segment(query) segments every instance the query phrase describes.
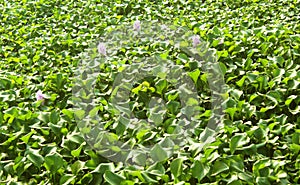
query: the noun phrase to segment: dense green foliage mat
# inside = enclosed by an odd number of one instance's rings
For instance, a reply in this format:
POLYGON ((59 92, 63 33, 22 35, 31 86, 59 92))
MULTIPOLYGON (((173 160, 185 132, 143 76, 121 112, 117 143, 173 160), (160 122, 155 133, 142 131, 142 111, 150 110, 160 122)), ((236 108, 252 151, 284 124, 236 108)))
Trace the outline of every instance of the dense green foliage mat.
MULTIPOLYGON (((300 2, 296 0, 284 0, 260 1, 256 0, 236 1, 227 0, 213 1, 128 1, 111 1, 101 0, 77 1, 24 0, 20 1, 0 1, 0 58, 0 184, 7 184, 162 184, 257 184, 261 185, 276 184, 300 184, 300 21, 300 2), (133 24, 136 19, 147 23, 167 22, 179 27, 184 27, 200 37, 204 41, 217 53, 217 59, 226 87, 226 92, 222 95, 225 107, 223 125, 214 142, 209 144, 202 150, 197 150, 197 138, 204 129, 211 112, 206 101, 202 102, 200 119, 204 123, 195 128, 193 144, 181 148, 178 153, 169 158, 153 164, 140 167, 126 166, 122 163, 113 162, 99 154, 87 143, 78 128, 73 108, 72 95, 72 80, 83 53, 101 37, 107 33, 107 28, 113 29, 115 25, 133 24), (43 94, 36 96, 39 89, 43 94)), ((205 100, 210 98, 206 73, 193 67, 193 61, 180 51, 168 46, 160 47, 158 42, 157 46, 145 47, 133 45, 115 56, 114 60, 122 63, 124 56, 129 60, 163 51, 162 57, 172 59, 189 71, 199 93, 205 100)), ((155 92, 170 101, 168 109, 171 117, 177 113, 178 105, 175 95, 166 90, 171 87, 161 82, 149 79, 136 86, 131 102, 140 102, 139 97, 149 97, 155 92)), ((113 114, 110 110, 104 94, 112 88, 113 73, 119 70, 119 64, 112 67, 104 67, 98 80, 99 100, 96 113, 109 123, 113 123, 113 114)), ((139 142, 149 142, 154 134, 154 130, 146 130, 135 135, 129 129, 128 134, 139 142)), ((171 133, 172 125, 167 121, 160 124, 161 129, 171 133)), ((157 147, 153 155, 161 157, 162 149, 157 147)), ((127 132, 121 129, 118 133, 124 136, 127 132)), ((141 107, 137 112, 144 114, 141 107)), ((107 127, 113 129, 113 125, 107 127)))

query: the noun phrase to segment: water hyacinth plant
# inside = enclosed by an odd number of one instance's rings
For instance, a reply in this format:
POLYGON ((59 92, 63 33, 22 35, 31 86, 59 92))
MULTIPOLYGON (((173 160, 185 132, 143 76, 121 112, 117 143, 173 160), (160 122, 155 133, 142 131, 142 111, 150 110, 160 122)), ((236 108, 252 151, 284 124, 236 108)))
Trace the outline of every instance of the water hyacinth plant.
POLYGON ((104 43, 99 43, 98 46, 98 51, 101 55, 106 56, 106 47, 104 43))
POLYGON ((37 94, 36 92, 36 97, 37 101, 44 100, 45 99, 45 95, 43 94, 41 90, 38 90, 37 94))
POLYGON ((41 90, 38 90, 36 94, 36 99, 37 101, 41 101, 41 104, 44 105, 45 101, 45 96, 41 90))
POLYGON ((216 0, 198 1, 115 1, 107 0, 75 1, 25 0, 19 1, 7 0, 1 2, 0 55, 0 185, 26 184, 83 185, 87 184, 120 185, 166 184, 171 185, 214 185, 218 184, 237 185, 293 185, 300 184, 300 15, 300 0, 246 1, 216 0), (201 137, 210 138, 212 132, 206 132, 212 116, 223 123, 210 144, 202 143, 201 137), (225 118, 219 119, 218 105, 213 112, 211 100, 221 100, 225 118), (219 76, 224 77, 226 93, 219 93, 219 76), (128 156, 127 164, 111 160, 105 156, 123 159, 128 156), (82 98, 78 104, 73 104, 75 89, 82 98), (78 67, 83 57, 89 60, 91 65, 78 67), (208 64, 206 52, 217 54, 208 64), (182 79, 188 79, 192 82, 182 87, 182 79), (195 87, 197 94, 190 97, 191 87, 195 87), (182 27, 182 32, 191 34, 179 34, 173 30, 182 27), (93 128, 95 124, 102 125, 101 130, 93 128), (76 71, 83 78, 75 80, 76 71), (131 152, 141 145, 141 152, 131 152), (214 65, 218 63, 220 70, 215 70, 214 65), (100 75, 89 75, 96 70, 100 75), (82 53, 87 50, 86 58, 82 53), (129 164, 138 164, 136 168, 129 164), (175 70, 171 74, 169 68, 175 70), (146 156, 144 150, 147 146, 146 156))
MULTIPOLYGON (((78 112, 75 114, 77 118, 77 124, 80 125, 80 130, 85 136, 87 143, 89 144, 104 157, 115 162, 122 162, 127 165, 135 165, 144 166, 145 164, 150 165, 156 162, 165 160, 171 157, 175 150, 180 150, 179 146, 183 146, 188 142, 195 125, 201 123, 198 121, 192 121, 194 117, 198 116, 199 112, 196 105, 200 103, 200 97, 196 89, 198 85, 196 83, 200 73, 196 72, 182 70, 182 64, 175 64, 165 53, 154 48, 148 51, 153 56, 140 56, 132 58, 135 54, 136 46, 131 41, 138 43, 140 48, 145 47, 153 43, 173 43, 174 47, 187 52, 186 56, 180 55, 183 59, 188 57, 193 58, 194 67, 203 65, 202 73, 207 73, 209 68, 214 65, 214 60, 207 58, 205 64, 200 64, 199 60, 194 57, 205 53, 193 53, 191 45, 195 46, 200 43, 200 37, 196 35, 194 40, 190 40, 195 34, 184 27, 162 24, 159 22, 148 24, 143 22, 143 29, 141 30, 141 22, 138 20, 131 24, 126 24, 118 26, 108 27, 108 32, 98 39, 102 41, 97 46, 99 55, 105 55, 105 43, 109 48, 110 53, 109 57, 104 57, 95 62, 98 58, 92 60, 88 53, 82 58, 81 62, 78 66, 78 71, 74 77, 80 83, 74 83, 73 94, 75 98, 74 107, 78 112), (141 141, 140 136, 130 135, 125 134, 126 129, 133 129, 133 133, 142 133, 146 131, 155 130, 157 125, 163 125, 165 119, 171 119, 172 115, 176 117, 176 122, 184 124, 185 128, 180 131, 187 133, 175 137, 173 131, 170 131, 168 136, 159 135, 169 143, 164 149, 166 154, 159 158, 159 152, 157 147, 162 147, 153 140, 149 140, 148 144, 127 145, 136 138, 141 141), (97 84, 95 77, 104 75, 104 71, 112 71, 113 76, 105 77, 99 80, 106 80, 113 81, 112 90, 101 90, 99 96, 107 101, 110 108, 104 108, 103 111, 106 110, 115 113, 99 124, 90 125, 90 123, 97 123, 103 119, 93 112, 85 115, 79 115, 80 111, 87 109, 98 110, 91 107, 97 104, 95 95, 92 89, 93 84, 97 84), (171 86, 180 94, 177 99, 175 95, 162 97, 157 100, 155 96, 160 95, 171 86), (98 139, 112 134, 117 134, 121 139, 117 140, 111 139, 107 141, 98 139), (148 117, 141 117, 141 111, 129 108, 130 104, 137 106, 145 112, 148 117), (110 131, 110 126, 105 129, 104 125, 111 125, 110 122, 115 122, 117 128, 115 133, 110 131), (127 55, 130 61, 124 63, 125 56, 116 51, 121 51, 127 55), (145 157, 142 161, 135 158, 142 155, 145 157), (124 59, 122 61, 115 61, 116 56, 124 59), (146 98, 144 94, 144 93, 152 92, 146 98), (130 153, 125 149, 131 147, 130 153), (171 115, 166 114, 168 108, 171 115), (142 81, 145 81, 136 87, 134 87, 142 81), (96 129, 99 133, 92 132, 96 129), (85 118, 90 119, 87 123, 85 118), (83 76, 80 74, 87 74, 83 76)), ((203 143, 213 142, 202 135, 198 138, 203 143)), ((209 57, 214 58, 213 54, 206 53, 209 57)), ((212 123, 215 119, 208 119, 207 122, 212 123)), ((211 111, 216 115, 213 109, 214 105, 211 105, 211 111)), ((95 44, 90 51, 95 52, 95 44)), ((215 78, 221 77, 215 74, 215 78)), ((201 151, 201 145, 197 148, 201 151)), ((218 83, 220 88, 223 85, 218 83)), ((214 104, 220 104, 215 101, 214 104)), ((212 81, 211 77, 208 81, 212 81)), ((210 132, 211 135, 215 134, 210 132)), ((97 56, 93 54, 91 56, 97 56)))
POLYGON ((197 35, 195 35, 192 37, 193 47, 198 47, 196 46, 200 44, 200 37, 197 35))
POLYGON ((136 20, 133 25, 135 31, 140 31, 141 29, 141 24, 139 20, 136 20))

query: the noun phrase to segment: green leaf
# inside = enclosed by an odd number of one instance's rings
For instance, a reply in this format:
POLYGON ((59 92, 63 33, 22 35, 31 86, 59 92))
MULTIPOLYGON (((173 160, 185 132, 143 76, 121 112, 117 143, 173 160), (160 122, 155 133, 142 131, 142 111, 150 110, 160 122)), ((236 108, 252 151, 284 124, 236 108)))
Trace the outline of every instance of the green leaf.
POLYGON ((75 110, 74 113, 75 117, 80 120, 82 120, 83 119, 85 115, 85 111, 83 110, 75 110))
POLYGON ((212 169, 211 175, 214 176, 215 176, 225 171, 229 170, 229 166, 225 163, 221 161, 216 161, 214 164, 214 165, 212 169))
POLYGON ((124 177, 110 171, 106 171, 104 174, 104 178, 109 184, 114 185, 120 185, 124 180, 125 182, 125 178, 124 177))
POLYGON ((60 168, 64 166, 64 162, 63 157, 56 153, 53 154, 48 154, 45 158, 44 157, 45 161, 44 165, 47 170, 52 173, 56 173, 60 168))
POLYGON ((227 68, 225 64, 221 62, 219 62, 219 65, 222 72, 223 76, 226 74, 227 70, 227 68))
POLYGON ((233 96, 235 100, 239 100, 240 98, 243 93, 244 92, 237 89, 234 89, 230 91, 230 95, 232 95, 233 96))
POLYGON ((43 155, 42 157, 39 153, 39 150, 30 149, 28 150, 27 151, 27 157, 33 164, 39 168, 40 168, 44 161, 43 155))
POLYGON ((146 164, 147 159, 147 155, 143 153, 139 153, 137 154, 132 158, 133 162, 137 163, 138 165, 145 166, 146 164))
POLYGON ((252 64, 253 64, 253 60, 251 58, 247 58, 245 62, 244 69, 245 70, 249 70, 250 69, 252 64))
POLYGON ((271 185, 271 184, 268 179, 267 177, 257 177, 256 180, 257 185, 271 185))
POLYGON ((96 116, 100 108, 101 107, 94 107, 91 111, 90 109, 89 116, 90 117, 92 118, 96 116))
POLYGON ((2 125, 3 121, 3 114, 4 113, 0 112, 0 125, 2 125))
POLYGON ((252 183, 253 181, 253 177, 252 177, 250 172, 249 174, 245 172, 241 173, 238 174, 239 179, 240 179, 247 182, 252 183))
POLYGON ((155 145, 150 152, 150 155, 153 160, 158 162, 166 160, 168 158, 168 154, 167 153, 159 144, 155 144, 155 145))
POLYGON ((62 112, 62 113, 68 117, 70 119, 74 118, 73 117, 73 112, 72 111, 67 109, 63 109, 62 112))
POLYGON ((60 125, 56 125, 51 123, 48 123, 48 125, 53 132, 54 133, 58 136, 62 135, 61 134, 61 126, 60 125))
POLYGON ((81 146, 76 149, 71 151, 71 155, 75 157, 79 157, 80 154, 82 149, 82 145, 79 145, 81 146))
POLYGON ((41 112, 38 117, 38 119, 39 119, 45 123, 49 123, 50 121, 50 113, 48 112, 41 112))
POLYGON ((114 171, 115 169, 115 167, 113 163, 102 163, 98 165, 91 173, 98 173, 103 174, 107 171, 114 171))
POLYGON ((191 77, 195 84, 196 84, 200 75, 200 70, 198 69, 193 70, 195 71, 189 72, 188 71, 188 75, 191 77))
POLYGON ((234 107, 232 108, 228 108, 224 111, 230 115, 231 120, 234 120, 234 115, 238 109, 234 107))
POLYGON ((167 81, 163 79, 161 79, 155 83, 156 91, 157 93, 161 95, 166 88, 167 86, 167 81))
POLYGON ((271 160, 268 158, 264 158, 266 159, 260 159, 255 162, 253 166, 253 173, 257 176, 262 176, 266 177, 270 175, 269 167, 271 166, 271 160))
POLYGON ((34 134, 36 134, 36 131, 32 129, 30 133, 26 134, 26 135, 21 137, 20 139, 26 144, 28 144, 30 137, 34 134))
POLYGON ((152 121, 154 124, 158 126, 162 124, 163 122, 164 117, 164 113, 162 112, 156 112, 158 113, 154 112, 151 112, 148 119, 152 121))
POLYGON ((179 111, 180 106, 181 106, 179 102, 175 101, 170 101, 166 104, 166 108, 170 111, 171 114, 176 115, 179 111))
POLYGON ((243 159, 239 156, 232 156, 229 158, 230 164, 229 163, 230 170, 238 171, 239 172, 243 172, 244 170, 244 166, 243 159))
POLYGON ((160 163, 155 163, 147 169, 147 172, 156 176, 161 176, 165 174, 165 170, 164 166, 160 163))
POLYGON ((60 179, 60 185, 67 185, 72 184, 74 183, 70 183, 74 180, 75 180, 76 176, 70 174, 67 174, 63 175, 60 179))
POLYGON ((54 109, 50 114, 50 122, 54 124, 57 124, 58 122, 60 117, 59 113, 57 113, 54 109))
POLYGON ((235 154, 234 153, 237 148, 242 146, 250 142, 250 139, 248 138, 246 133, 242 133, 242 134, 239 133, 232 137, 229 145, 230 146, 230 150, 231 154, 235 154))
POLYGON ((175 178, 179 177, 182 173, 183 166, 182 168, 183 159, 182 158, 178 158, 174 160, 173 160, 170 165, 170 169, 172 174, 173 174, 175 178))
POLYGON ((72 174, 76 175, 79 171, 81 171, 84 165, 84 162, 78 161, 77 161, 71 165, 71 168, 72 174))
POLYGON ((39 60, 40 58, 40 56, 39 55, 35 55, 33 58, 33 62, 35 62, 39 60))
POLYGON ((141 173, 142 177, 146 183, 151 184, 157 184, 157 180, 154 179, 147 174, 148 173, 143 172, 141 173))
MULTIPOLYGON (((90 184, 93 179, 93 175, 91 173, 87 173, 89 174, 85 174, 80 180, 79 183, 84 184, 90 184)), ((101 177, 100 180, 102 180, 101 177)))
POLYGON ((240 87, 242 87, 244 84, 245 80, 247 77, 248 76, 243 76, 240 80, 235 83, 240 87))
POLYGON ((192 176, 198 179, 198 181, 202 180, 208 173, 209 172, 208 168, 203 165, 204 164, 199 161, 197 159, 193 164, 191 168, 192 172, 192 176))
POLYGON ((178 56, 179 59, 185 63, 189 60, 189 58, 186 54, 182 53, 181 52, 178 56))
POLYGON ((238 180, 235 180, 229 183, 227 184, 230 185, 243 185, 242 181, 238 180))
POLYGON ((207 73, 204 73, 204 74, 200 76, 200 78, 203 82, 207 83, 207 73))

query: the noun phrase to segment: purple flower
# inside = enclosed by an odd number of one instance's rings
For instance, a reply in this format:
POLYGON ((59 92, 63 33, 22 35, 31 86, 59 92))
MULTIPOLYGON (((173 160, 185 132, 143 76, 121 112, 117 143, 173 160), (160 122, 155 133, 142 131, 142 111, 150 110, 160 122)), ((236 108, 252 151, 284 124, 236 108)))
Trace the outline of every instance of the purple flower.
POLYGON ((98 46, 98 52, 103 55, 105 56, 106 54, 106 47, 104 43, 99 43, 98 46))
POLYGON ((141 27, 140 21, 138 20, 136 20, 133 25, 134 29, 134 30, 139 31, 140 31, 141 27))
POLYGON ((42 100, 44 100, 45 96, 40 89, 36 94, 36 97, 37 101, 42 100))
POLYGON ((198 35, 194 35, 192 38, 193 43, 193 47, 198 47, 196 46, 200 44, 200 37, 198 35))

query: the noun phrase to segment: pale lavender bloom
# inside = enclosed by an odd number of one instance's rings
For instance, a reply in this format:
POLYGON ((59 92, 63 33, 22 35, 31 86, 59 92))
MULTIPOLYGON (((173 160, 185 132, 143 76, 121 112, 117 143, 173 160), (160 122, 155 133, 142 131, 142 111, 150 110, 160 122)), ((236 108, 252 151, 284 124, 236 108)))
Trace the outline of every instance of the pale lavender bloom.
POLYGON ((134 25, 133 25, 135 30, 138 31, 140 31, 141 27, 140 21, 138 20, 137 19, 134 23, 134 25))
POLYGON ((192 38, 193 43, 193 47, 195 47, 200 44, 200 37, 198 35, 194 35, 192 38))
POLYGON ((98 52, 103 55, 105 56, 106 54, 106 47, 104 43, 99 43, 98 48, 98 52))
POLYGON ((42 100, 44 100, 45 96, 40 89, 36 94, 36 97, 37 101, 42 100))

